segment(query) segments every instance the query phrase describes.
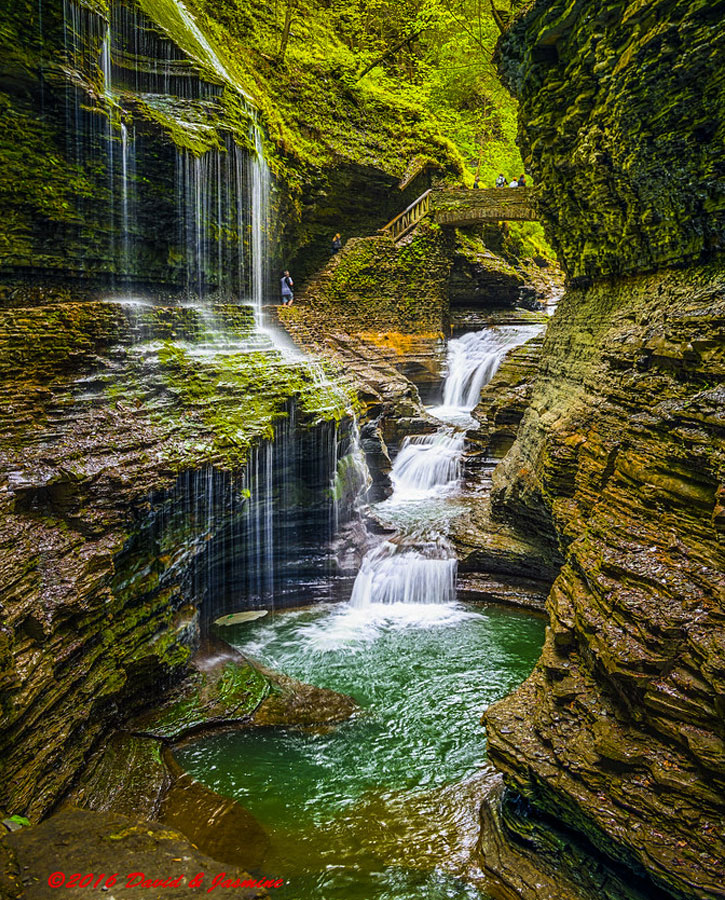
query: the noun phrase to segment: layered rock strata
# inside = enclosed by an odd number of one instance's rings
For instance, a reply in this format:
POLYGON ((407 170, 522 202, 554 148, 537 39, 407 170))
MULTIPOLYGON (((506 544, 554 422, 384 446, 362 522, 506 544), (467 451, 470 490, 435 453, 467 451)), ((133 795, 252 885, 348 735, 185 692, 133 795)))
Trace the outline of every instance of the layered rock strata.
POLYGON ((493 378, 482 390, 480 400, 472 414, 479 426, 468 435, 469 440, 481 447, 488 458, 502 459, 513 444, 520 424, 531 400, 541 355, 543 335, 531 339, 508 353, 493 378))
POLYGON ((447 305, 447 282, 451 264, 452 239, 439 228, 424 223, 410 236, 397 244, 387 235, 349 239, 343 248, 306 286, 297 302, 322 312, 340 328, 352 333, 366 330, 441 331, 445 325, 447 305))
MULTIPOLYGON (((257 482, 247 479, 247 460, 276 436, 285 447, 271 470, 291 492, 307 496, 305 525, 290 514, 273 516, 285 529, 283 548, 302 545, 293 537, 321 533, 330 518, 329 482, 334 475, 337 424, 353 394, 324 376, 324 369, 286 364, 271 351, 249 353, 251 310, 235 307, 212 309, 140 307, 81 303, 3 311, 0 375, 3 435, 0 445, 0 605, 0 683, 4 726, 0 740, 3 774, 0 808, 35 819, 50 809, 74 782, 88 755, 131 710, 147 702, 152 693, 182 675, 199 640, 199 608, 212 615, 233 611, 257 566, 252 532, 257 482), (224 584, 238 592, 225 599, 224 584)), ((285 507, 281 488, 269 501, 285 507)))
MULTIPOLYGON (((519 817, 508 815, 509 831, 527 839, 526 820, 550 821, 636 875, 647 896, 706 899, 725 896, 725 849, 721 827, 725 803, 725 753, 722 699, 725 691, 725 614, 723 483, 725 472, 725 269, 719 253, 725 228, 722 201, 722 143, 713 140, 725 101, 722 75, 713 68, 725 35, 723 20, 710 4, 662 2, 648 3, 535 3, 513 26, 500 45, 500 64, 522 102, 521 142, 539 189, 540 210, 568 271, 580 280, 565 296, 547 332, 538 381, 514 446, 494 475, 493 510, 498 517, 527 532, 554 533, 566 560, 547 601, 551 623, 541 661, 523 687, 486 714, 491 760, 504 772, 510 798, 519 798, 519 817)), ((489 865, 502 873, 509 864, 499 855, 489 865)), ((563 844, 551 854, 566 865, 563 844)))

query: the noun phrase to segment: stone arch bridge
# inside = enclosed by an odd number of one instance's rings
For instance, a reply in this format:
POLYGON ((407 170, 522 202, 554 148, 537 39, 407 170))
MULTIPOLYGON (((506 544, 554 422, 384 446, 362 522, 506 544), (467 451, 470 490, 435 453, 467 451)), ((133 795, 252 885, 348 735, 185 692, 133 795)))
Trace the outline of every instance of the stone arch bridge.
POLYGON ((516 188, 470 189, 429 189, 400 214, 380 230, 389 235, 396 241, 408 234, 423 218, 430 217, 439 225, 453 227, 505 221, 531 221, 537 219, 533 206, 533 192, 529 187, 516 188))

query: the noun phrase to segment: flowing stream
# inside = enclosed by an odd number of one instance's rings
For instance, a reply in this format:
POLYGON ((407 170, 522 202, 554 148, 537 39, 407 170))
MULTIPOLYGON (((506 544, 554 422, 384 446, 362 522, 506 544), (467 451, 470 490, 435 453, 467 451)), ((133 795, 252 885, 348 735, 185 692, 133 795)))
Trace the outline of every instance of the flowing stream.
POLYGON ((112 300, 123 305, 139 340, 127 352, 150 377, 169 344, 203 368, 248 357, 251 365, 305 367, 306 376, 335 407, 312 428, 297 428, 293 403, 268 437, 250 451, 243 484, 211 466, 182 473, 172 488, 151 500, 146 539, 169 557, 169 574, 187 572, 207 629, 218 615, 261 606, 277 611, 255 622, 225 628, 223 635, 245 654, 298 679, 353 695, 361 712, 335 729, 248 731, 207 736, 178 749, 180 761, 203 782, 243 803, 269 831, 272 846, 262 873, 286 880, 276 895, 294 900, 411 900, 480 897, 469 860, 477 832, 477 782, 490 776, 480 718, 486 707, 518 685, 530 673, 543 641, 543 621, 520 612, 466 607, 456 600, 457 559, 446 533, 449 517, 461 513, 460 491, 466 430, 473 407, 509 348, 527 339, 536 329, 495 327, 450 341, 442 406, 430 410, 429 430, 406 438, 394 462, 391 498, 366 512, 386 526, 386 538, 368 536, 368 550, 344 602, 336 602, 330 549, 342 523, 362 513, 370 479, 352 411, 338 425, 340 400, 322 365, 294 349, 262 320, 267 285, 270 177, 256 115, 242 89, 181 0, 166 3, 163 35, 137 7, 111 1, 107 21, 72 0, 64 0, 65 61, 69 74, 66 112, 70 159, 106 183, 107 209, 92 210, 79 198, 78 221, 99 221, 94 237, 99 267, 110 276, 112 300), (158 334, 161 318, 133 290, 148 243, 145 238, 151 222, 160 241, 154 252, 161 284, 173 279, 189 311, 173 319, 172 340, 158 334), (170 149, 166 175, 156 168, 155 153, 129 111, 135 101, 184 140, 170 149), (240 120, 249 122, 248 134, 227 132, 204 144, 209 125, 206 109, 220 97, 224 84, 237 92, 240 120), (229 301, 251 306, 254 326, 240 337, 219 318, 229 301), (166 177, 173 201, 161 209, 148 185, 166 177), (91 108, 78 88, 79 83, 100 84, 98 103, 91 108), (279 612, 305 602, 316 606, 279 612))
POLYGON ((261 621, 225 629, 224 636, 246 655, 297 679, 350 694, 360 705, 360 714, 336 728, 254 730, 203 737, 178 748, 177 758, 192 774, 222 794, 236 798, 257 817, 270 835, 271 848, 263 866, 264 874, 286 879, 276 895, 296 900, 428 900, 483 897, 471 858, 478 831, 477 807, 481 781, 490 777, 480 716, 489 704, 509 693, 530 673, 543 643, 544 621, 513 610, 469 607, 456 600, 456 555, 445 534, 450 516, 461 513, 460 481, 466 429, 482 385, 489 381, 508 349, 534 335, 539 328, 508 328, 466 335, 450 344, 444 406, 430 410, 441 423, 433 433, 406 438, 395 460, 392 475, 393 495, 369 511, 395 532, 379 542, 364 556, 348 602, 277 613, 261 621))
MULTIPOLYGON (((163 491, 149 496, 146 520, 135 539, 165 560, 164 578, 183 585, 199 607, 204 630, 222 615, 263 607, 272 614, 223 633, 241 652, 293 677, 354 696, 361 712, 335 729, 246 731, 205 736, 178 749, 179 760, 199 779, 243 803, 269 831, 272 846, 262 873, 286 880, 276 895, 291 900, 427 900, 481 896, 471 881, 470 858, 477 831, 476 780, 490 776, 480 714, 529 675, 543 643, 543 621, 520 612, 466 607, 456 599, 457 559, 445 525, 458 506, 469 414, 509 348, 527 339, 536 329, 493 328, 450 341, 442 406, 431 410, 427 432, 406 438, 394 462, 391 498, 367 512, 387 528, 386 538, 367 534, 367 551, 342 603, 335 592, 331 548, 343 523, 362 514, 370 479, 350 399, 319 363, 292 347, 262 319, 269 283, 270 179, 260 125, 231 58, 223 57, 182 0, 164 0, 153 22, 136 3, 92 4, 63 0, 66 151, 89 190, 76 192, 75 267, 108 287, 108 301, 122 305, 132 344, 114 349, 148 387, 168 388, 170 361, 190 359, 197 373, 216 373, 215 390, 246 365, 263 384, 312 384, 314 416, 300 426, 294 400, 285 398, 247 449, 244 476, 196 462, 163 491), (167 289, 177 303, 155 306, 148 297, 164 297, 167 289), (227 308, 251 306, 248 319, 227 308), (155 128, 168 138, 155 143, 155 128)), ((95 402, 92 378, 77 398, 95 402)))
POLYGON ((232 641, 246 654, 299 679, 348 693, 360 703, 362 713, 344 725, 322 730, 268 729, 219 734, 199 740, 176 752, 178 760, 198 778, 222 794, 236 798, 258 818, 269 834, 272 844, 263 872, 286 880, 275 896, 297 900, 432 900, 484 896, 465 880, 467 857, 477 837, 475 781, 490 774, 480 718, 487 705, 509 693, 530 673, 543 642, 544 623, 536 617, 501 609, 474 610, 455 603, 398 603, 357 607, 327 606, 281 614, 235 630, 232 641))

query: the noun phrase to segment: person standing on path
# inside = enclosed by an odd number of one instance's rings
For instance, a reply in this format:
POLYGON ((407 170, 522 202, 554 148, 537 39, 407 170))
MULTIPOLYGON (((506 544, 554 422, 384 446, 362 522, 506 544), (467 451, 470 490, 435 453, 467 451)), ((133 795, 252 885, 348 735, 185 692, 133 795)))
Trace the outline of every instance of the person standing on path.
POLYGON ((294 296, 293 290, 294 283, 288 270, 285 270, 281 280, 281 291, 282 305, 287 306, 293 306, 294 296))
POLYGON ((331 245, 331 250, 330 255, 333 256, 341 250, 343 245, 342 244, 341 235, 337 232, 332 240, 331 245))

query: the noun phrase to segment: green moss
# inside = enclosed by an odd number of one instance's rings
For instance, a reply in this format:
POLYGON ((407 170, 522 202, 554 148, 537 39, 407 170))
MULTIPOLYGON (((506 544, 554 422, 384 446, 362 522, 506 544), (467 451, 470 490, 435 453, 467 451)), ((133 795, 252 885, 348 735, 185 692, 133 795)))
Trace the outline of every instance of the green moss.
POLYGON ((166 384, 179 408, 175 416, 192 410, 200 418, 211 436, 213 453, 232 467, 244 466, 251 443, 273 438, 275 423, 287 417, 289 400, 295 400, 302 415, 302 423, 315 424, 322 421, 341 420, 353 408, 354 398, 353 390, 338 378, 340 374, 329 364, 305 365, 285 363, 275 352, 240 352, 216 356, 201 364, 183 347, 167 341, 159 351, 159 361, 166 384))
POLYGON ((423 223, 406 243, 396 246, 388 236, 377 236, 348 242, 331 267, 306 290, 305 298, 317 309, 323 309, 346 323, 346 327, 358 330, 395 330, 403 332, 438 332, 442 330, 447 309, 447 279, 452 259, 448 236, 439 226, 423 223))
POLYGON ((12 265, 34 265, 35 261, 38 222, 46 223, 49 228, 79 223, 77 198, 90 196, 95 188, 84 173, 65 159, 62 138, 51 125, 39 119, 32 107, 16 97, 0 91, 0 117, 4 123, 0 133, 0 206, 3 210, 3 220, 0 226, 0 268, 12 265))
POLYGON ((160 707, 145 714, 132 724, 133 730, 166 740, 175 740, 192 730, 206 725, 217 724, 225 720, 238 721, 249 717, 271 691, 268 679, 255 668, 241 661, 228 663, 209 672, 193 671, 189 678, 160 707))

